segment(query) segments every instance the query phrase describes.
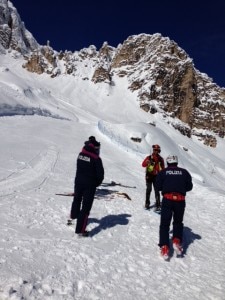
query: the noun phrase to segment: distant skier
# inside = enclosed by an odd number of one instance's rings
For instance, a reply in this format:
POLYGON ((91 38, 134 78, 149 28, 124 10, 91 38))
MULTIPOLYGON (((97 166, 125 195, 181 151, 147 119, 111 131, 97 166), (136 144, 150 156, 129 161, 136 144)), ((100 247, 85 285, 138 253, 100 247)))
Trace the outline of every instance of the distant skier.
POLYGON ((183 219, 185 208, 185 198, 186 192, 192 190, 193 186, 192 182, 192 178, 188 171, 185 169, 178 167, 178 157, 175 155, 169 155, 166 160, 168 167, 163 170, 157 175, 156 182, 156 186, 159 191, 162 191, 163 199, 162 198, 161 216, 159 234, 159 245, 161 250, 161 254, 165 260, 169 258, 169 232, 170 224, 173 217, 173 228, 172 241, 173 247, 177 255, 181 255, 183 250, 182 248, 183 228, 183 219))
POLYGON ((156 206, 156 210, 160 210, 160 194, 158 190, 156 188, 155 183, 156 177, 159 172, 160 171, 164 169, 164 160, 160 155, 161 150, 160 146, 156 144, 152 146, 153 150, 153 153, 145 158, 143 162, 142 161, 142 166, 146 168, 145 181, 146 179, 146 191, 145 208, 148 209, 150 208, 150 197, 152 189, 152 185, 153 185, 155 193, 156 206))
POLYGON ((99 156, 100 147, 100 143, 96 141, 95 137, 90 137, 88 142, 87 140, 82 150, 79 154, 77 160, 77 167, 75 179, 74 192, 74 197, 71 209, 71 219, 77 219, 77 224, 74 232, 80 236, 88 236, 88 232, 86 230, 87 223, 89 214, 91 210, 94 199, 94 196, 96 191, 96 187, 100 185, 104 178, 104 170, 101 158, 99 156))

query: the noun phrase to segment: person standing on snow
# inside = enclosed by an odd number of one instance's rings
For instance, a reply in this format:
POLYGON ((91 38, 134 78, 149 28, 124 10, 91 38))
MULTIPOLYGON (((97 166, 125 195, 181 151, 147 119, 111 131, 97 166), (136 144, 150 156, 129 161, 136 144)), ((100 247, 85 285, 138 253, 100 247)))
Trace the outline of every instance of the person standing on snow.
POLYGON ((160 210, 160 196, 159 192, 156 188, 155 183, 156 177, 159 172, 160 171, 164 169, 164 160, 160 155, 161 150, 160 146, 156 144, 152 146, 153 150, 152 154, 146 157, 142 163, 142 167, 146 167, 145 181, 146 179, 146 191, 145 208, 148 209, 150 208, 150 197, 152 189, 152 185, 153 185, 155 193, 156 206, 156 210, 160 210))
POLYGON ((84 146, 82 150, 79 154, 77 160, 77 167, 75 179, 74 192, 74 197, 71 209, 71 213, 70 215, 71 219, 77 219, 77 224, 74 232, 80 236, 88 236, 88 232, 86 229, 88 219, 92 206, 94 200, 94 196, 96 191, 96 187, 100 185, 104 178, 104 170, 103 166, 102 161, 99 155, 100 149, 100 143, 96 141, 95 137, 91 136, 88 141, 86 141, 84 146))
POLYGON ((169 232, 170 224, 173 217, 173 230, 172 241, 173 247, 177 255, 181 255, 183 250, 182 248, 183 228, 183 219, 185 208, 185 198, 186 192, 191 191, 193 187, 192 178, 188 171, 185 169, 178 167, 178 157, 175 155, 169 155, 166 160, 168 167, 163 170, 157 175, 156 182, 156 186, 159 191, 162 191, 163 199, 162 198, 161 216, 159 234, 159 246, 161 250, 161 254, 166 261, 169 257, 169 232))

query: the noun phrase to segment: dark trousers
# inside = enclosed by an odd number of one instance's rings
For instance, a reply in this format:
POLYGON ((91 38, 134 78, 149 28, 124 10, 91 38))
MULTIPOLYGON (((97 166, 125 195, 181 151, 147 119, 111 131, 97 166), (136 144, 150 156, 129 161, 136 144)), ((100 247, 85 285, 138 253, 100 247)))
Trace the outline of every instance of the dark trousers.
POLYGON ((161 215, 160 227, 159 234, 159 246, 168 245, 169 247, 169 234, 170 224, 173 217, 173 233, 172 237, 174 238, 178 238, 182 243, 183 233, 183 218, 186 204, 185 201, 174 201, 163 198, 162 200, 161 215))
POLYGON ((146 181, 146 205, 150 205, 150 197, 152 189, 152 185, 153 186, 155 194, 156 206, 159 207, 160 205, 160 195, 159 191, 157 191, 155 183, 156 179, 156 176, 152 178, 152 181, 146 181))
POLYGON ((96 187, 94 186, 88 186, 76 185, 74 191, 75 195, 73 201, 71 209, 71 219, 77 219, 77 222, 75 232, 77 233, 81 233, 85 232, 87 224, 89 214, 91 210, 94 199, 94 196, 96 191, 96 187))

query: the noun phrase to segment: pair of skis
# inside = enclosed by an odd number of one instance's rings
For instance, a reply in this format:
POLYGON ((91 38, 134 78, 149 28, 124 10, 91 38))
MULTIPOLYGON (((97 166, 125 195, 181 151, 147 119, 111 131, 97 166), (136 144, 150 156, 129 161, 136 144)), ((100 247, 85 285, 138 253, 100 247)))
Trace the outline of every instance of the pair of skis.
MULTIPOLYGON (((124 192, 113 192, 109 190, 108 192, 110 192, 107 194, 116 195, 117 195, 121 197, 125 198, 129 200, 131 200, 130 196, 126 193, 124 192)), ((73 193, 56 193, 55 195, 63 196, 67 196, 72 197, 76 194, 73 193)), ((100 191, 101 193, 101 190, 97 190, 100 191)))
MULTIPOLYGON (((105 195, 113 194, 121 196, 128 199, 129 200, 131 200, 130 196, 126 193, 125 192, 113 191, 111 190, 98 188, 96 192, 97 196, 102 194, 101 193, 105 195)), ((120 183, 113 181, 112 181, 108 183, 102 183, 101 186, 105 187, 109 187, 118 186, 126 188, 136 188, 136 186, 132 186, 124 185, 120 183)), ((68 193, 56 193, 56 195, 62 196, 66 196, 73 197, 74 195, 74 193, 70 192, 68 193)))

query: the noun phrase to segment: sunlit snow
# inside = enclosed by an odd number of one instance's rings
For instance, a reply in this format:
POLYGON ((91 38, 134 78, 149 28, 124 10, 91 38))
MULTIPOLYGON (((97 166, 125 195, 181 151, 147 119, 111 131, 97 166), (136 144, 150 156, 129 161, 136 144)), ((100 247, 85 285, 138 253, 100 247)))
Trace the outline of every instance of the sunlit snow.
MULTIPOLYGON (((97 300, 101 299, 126 300, 154 300, 201 299, 220 300, 225 299, 225 240, 225 164, 224 157, 225 141, 219 137, 217 148, 211 148, 204 145, 196 138, 186 138, 176 130, 159 114, 151 115, 140 109, 136 100, 136 95, 127 90, 125 78, 117 78, 113 87, 105 83, 95 84, 89 80, 76 79, 72 76, 64 75, 53 79, 48 76, 29 73, 21 67, 21 59, 14 59, 12 54, 0 55, 0 129, 0 225, 0 299, 77 300, 97 300), (159 144, 162 150, 161 154, 165 159, 168 154, 176 154, 179 158, 179 165, 188 169, 193 178, 194 188, 187 194, 186 209, 184 220, 184 257, 178 259, 174 254, 168 263, 159 256, 158 239, 160 216, 152 211, 144 210, 145 191, 144 168, 140 165, 155 143, 159 144), (87 228, 90 232, 90 238, 77 238, 74 233, 74 226, 70 227, 66 225, 73 197, 56 196, 56 193, 73 192, 73 185, 76 168, 76 158, 84 143, 90 135, 94 135, 101 143, 101 155, 105 171, 104 183, 98 188, 87 228), (131 201, 122 197, 114 192, 125 192, 131 197, 131 201), (135 142, 130 138, 138 138, 142 142, 135 142), (109 185, 113 181, 119 185, 109 185)), ((153 194, 150 202, 154 204, 153 194)))

